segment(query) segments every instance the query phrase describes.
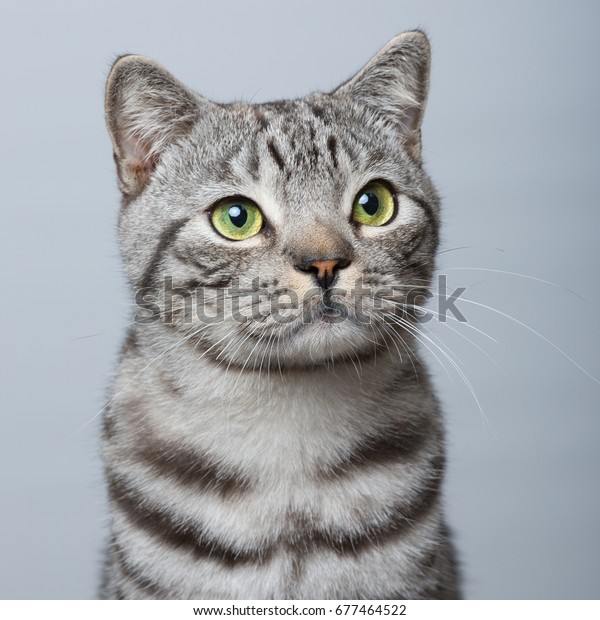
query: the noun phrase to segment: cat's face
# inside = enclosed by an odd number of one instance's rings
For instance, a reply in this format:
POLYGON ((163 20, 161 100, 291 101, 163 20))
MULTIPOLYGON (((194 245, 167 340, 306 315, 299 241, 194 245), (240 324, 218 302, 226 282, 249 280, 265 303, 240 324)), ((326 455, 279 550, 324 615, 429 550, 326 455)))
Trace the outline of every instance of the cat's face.
POLYGON ((413 290, 422 290, 430 280, 437 243, 438 203, 435 191, 420 165, 420 126, 428 76, 428 47, 423 34, 409 33, 394 39, 354 78, 329 95, 317 94, 301 100, 257 105, 216 105, 189 92, 160 67, 141 57, 126 57, 116 62, 108 83, 107 112, 124 199, 119 229, 127 273, 141 301, 143 288, 162 324, 179 331, 199 352, 223 364, 241 367, 304 366, 338 359, 373 355, 378 349, 398 345, 398 333, 412 329, 401 305, 413 290))

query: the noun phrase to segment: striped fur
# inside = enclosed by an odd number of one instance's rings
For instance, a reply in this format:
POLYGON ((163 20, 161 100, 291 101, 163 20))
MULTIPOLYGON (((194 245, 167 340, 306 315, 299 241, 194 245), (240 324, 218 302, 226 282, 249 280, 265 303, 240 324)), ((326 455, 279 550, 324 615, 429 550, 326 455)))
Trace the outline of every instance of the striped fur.
POLYGON ((393 286, 396 301, 408 302, 408 288, 423 292, 431 278, 438 239, 439 198, 420 163, 420 126, 427 90, 429 51, 425 36, 414 32, 397 36, 354 77, 332 93, 258 105, 216 105, 189 91, 155 62, 135 55, 116 61, 107 85, 107 117, 123 199, 119 234, 126 271, 138 301, 148 293, 148 314, 132 322, 104 418, 102 444, 110 502, 111 528, 101 591, 102 598, 309 598, 457 598, 459 592, 454 554, 443 515, 444 433, 438 405, 415 348, 415 321, 382 297, 393 286), (276 322, 271 305, 281 295, 305 296, 316 287, 312 273, 298 267, 309 261, 335 257, 343 267, 335 273, 336 301, 347 320, 334 322, 322 313, 334 291, 317 289, 305 308, 304 321, 276 322), (242 195, 261 206, 267 224, 260 234, 235 243, 219 236, 210 226, 210 208, 223 197, 242 195), (350 223, 350 207, 357 192, 372 179, 382 179, 394 190, 398 213, 388 225, 372 229, 350 223), (208 320, 221 306, 224 320, 208 320), (222 300, 223 287, 238 292, 222 300))

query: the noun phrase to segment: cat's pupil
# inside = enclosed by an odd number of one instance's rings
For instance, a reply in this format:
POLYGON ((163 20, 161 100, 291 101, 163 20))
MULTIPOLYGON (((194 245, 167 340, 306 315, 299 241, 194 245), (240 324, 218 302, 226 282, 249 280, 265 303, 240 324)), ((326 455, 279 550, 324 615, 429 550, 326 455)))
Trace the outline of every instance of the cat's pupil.
POLYGON ((235 205, 230 207, 228 212, 230 220, 236 227, 241 228, 247 223, 248 215, 247 210, 242 206, 235 205))
POLYGON ((375 193, 370 192, 362 194, 358 201, 362 207, 365 212, 369 215, 375 215, 379 208, 379 200, 375 193))

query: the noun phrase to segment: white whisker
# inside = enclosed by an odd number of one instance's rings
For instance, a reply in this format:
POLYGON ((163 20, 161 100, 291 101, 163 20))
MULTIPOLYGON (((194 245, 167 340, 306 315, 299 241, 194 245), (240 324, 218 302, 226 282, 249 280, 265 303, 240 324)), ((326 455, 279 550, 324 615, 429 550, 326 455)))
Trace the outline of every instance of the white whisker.
POLYGON ((514 322, 523 327, 540 338, 551 346, 586 375, 596 383, 600 384, 600 381, 590 373, 565 352, 555 344, 542 334, 530 326, 516 318, 504 312, 481 303, 461 297, 462 301, 487 309, 514 322))
POLYGON ((445 268, 441 271, 452 270, 481 271, 509 275, 543 283, 567 292, 587 303, 589 303, 589 301, 574 291, 558 284, 541 278, 516 272, 479 267, 443 267, 445 268))

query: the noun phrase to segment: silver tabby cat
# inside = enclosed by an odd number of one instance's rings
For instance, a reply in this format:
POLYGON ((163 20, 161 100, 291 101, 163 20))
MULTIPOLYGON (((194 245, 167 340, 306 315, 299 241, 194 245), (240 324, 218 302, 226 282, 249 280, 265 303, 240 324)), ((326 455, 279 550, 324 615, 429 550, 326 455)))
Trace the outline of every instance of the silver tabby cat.
POLYGON ((316 93, 302 99, 261 104, 215 104, 190 91, 153 60, 133 55, 117 59, 107 83, 106 112, 123 199, 118 231, 126 272, 138 304, 104 417, 103 452, 109 492, 111 531, 101 593, 103 598, 308 599, 374 599, 457 598, 459 594, 455 557, 443 514, 440 489, 444 470, 444 432, 437 401, 416 352, 417 316, 411 309, 411 293, 425 291, 432 276, 438 239, 439 200, 422 166, 420 130, 429 79, 429 44, 422 32, 408 32, 395 37, 352 78, 331 93, 316 93))

